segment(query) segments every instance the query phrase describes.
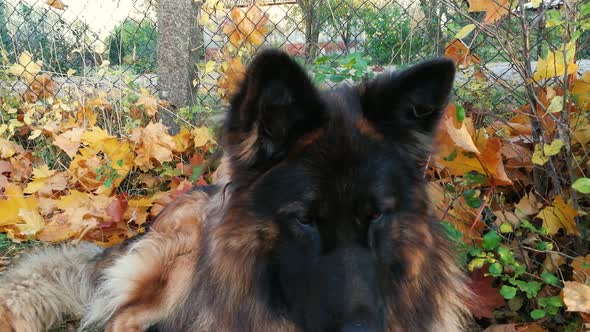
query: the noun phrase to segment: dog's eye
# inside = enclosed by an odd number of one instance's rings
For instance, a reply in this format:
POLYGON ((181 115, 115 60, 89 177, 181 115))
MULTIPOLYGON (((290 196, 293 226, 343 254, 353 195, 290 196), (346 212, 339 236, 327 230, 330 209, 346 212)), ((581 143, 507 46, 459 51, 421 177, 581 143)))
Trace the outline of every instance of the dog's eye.
POLYGON ((375 223, 380 223, 383 219, 383 213, 379 212, 375 213, 373 213, 370 218, 370 222, 374 224, 375 223))
POLYGON ((313 227, 314 225, 313 221, 311 219, 305 218, 295 218, 295 220, 300 226, 305 227, 313 227))

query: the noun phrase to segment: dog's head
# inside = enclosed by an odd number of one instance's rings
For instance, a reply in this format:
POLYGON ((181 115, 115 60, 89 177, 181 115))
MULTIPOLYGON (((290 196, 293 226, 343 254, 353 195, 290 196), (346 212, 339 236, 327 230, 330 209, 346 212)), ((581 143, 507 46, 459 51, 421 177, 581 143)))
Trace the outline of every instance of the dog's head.
MULTIPOLYGON (((238 93, 232 99, 224 130, 224 147, 229 157, 231 180, 236 186, 236 204, 257 220, 272 223, 277 235, 271 241, 265 267, 269 272, 268 293, 272 305, 308 331, 382 331, 388 323, 386 316, 394 311, 401 282, 409 282, 426 268, 436 235, 431 229, 423 179, 424 166, 428 157, 432 138, 451 91, 455 70, 451 60, 438 59, 424 62, 403 71, 383 75, 362 85, 326 91, 316 89, 303 69, 288 56, 278 51, 267 50, 257 56, 250 65, 238 93)), ((433 305, 434 299, 424 299, 424 306, 433 305)))

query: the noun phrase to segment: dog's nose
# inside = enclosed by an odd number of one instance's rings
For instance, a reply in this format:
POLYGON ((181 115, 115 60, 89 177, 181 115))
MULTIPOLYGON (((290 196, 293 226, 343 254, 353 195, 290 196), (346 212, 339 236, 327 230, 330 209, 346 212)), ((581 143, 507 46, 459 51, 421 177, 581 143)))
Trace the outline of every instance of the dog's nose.
POLYGON ((340 332, 378 332, 380 331, 377 324, 373 322, 365 320, 357 320, 359 321, 354 321, 348 322, 344 324, 343 325, 340 330, 340 332))
POLYGON ((364 324, 360 322, 359 323, 345 324, 340 330, 340 332, 377 332, 379 331, 375 325, 371 324, 364 324))

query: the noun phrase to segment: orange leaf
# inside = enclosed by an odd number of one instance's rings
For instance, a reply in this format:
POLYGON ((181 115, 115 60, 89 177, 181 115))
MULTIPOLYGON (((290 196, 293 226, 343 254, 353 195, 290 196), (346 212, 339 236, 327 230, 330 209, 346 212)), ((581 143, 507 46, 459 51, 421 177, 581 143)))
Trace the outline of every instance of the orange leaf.
POLYGON ((173 151, 175 148, 175 144, 173 139, 167 132, 167 127, 160 123, 150 123, 144 128, 135 128, 131 136, 131 140, 137 144, 136 151, 137 155, 134 162, 138 166, 144 170, 149 170, 155 166, 153 161, 157 161, 160 165, 165 162, 172 161, 173 151))
POLYGON ((511 0, 468 0, 469 4, 468 12, 487 12, 483 22, 484 24, 493 23, 497 21, 509 13, 510 6, 511 0))
POLYGON ((452 39, 446 46, 445 51, 445 55, 454 61, 456 65, 470 66, 471 65, 480 63, 479 57, 471 53, 470 49, 468 47, 462 40, 458 39, 452 39))
POLYGON ((55 137, 53 144, 61 148, 71 159, 76 153, 80 145, 83 132, 84 134, 84 129, 80 128, 73 128, 55 137))
POLYGON ((586 71, 581 77, 574 80, 573 81, 570 88, 573 98, 578 106, 582 111, 590 111, 590 71, 586 71))
POLYGON ((143 106, 146 113, 149 117, 151 117, 155 116, 158 110, 159 99, 154 96, 146 89, 141 89, 141 95, 136 102, 137 107, 138 106, 143 106))

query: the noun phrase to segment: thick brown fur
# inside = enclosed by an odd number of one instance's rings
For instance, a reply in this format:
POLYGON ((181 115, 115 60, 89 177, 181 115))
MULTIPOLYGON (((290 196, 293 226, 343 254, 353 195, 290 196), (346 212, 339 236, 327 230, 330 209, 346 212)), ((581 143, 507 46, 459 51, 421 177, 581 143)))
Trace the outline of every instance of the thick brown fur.
MULTIPOLYGON (((35 253, 12 268, 0 282, 0 331, 45 331, 67 315, 81 319, 81 330, 98 327, 110 332, 137 331, 389 331, 462 331, 468 318, 465 301, 469 294, 462 271, 456 267, 452 250, 433 216, 419 175, 437 119, 410 118, 422 110, 416 102, 408 115, 396 115, 394 120, 374 111, 389 102, 372 100, 386 84, 378 80, 353 90, 343 90, 338 100, 320 96, 299 69, 280 52, 268 51, 254 61, 238 94, 233 100, 224 129, 224 161, 215 186, 191 191, 177 198, 162 211, 145 234, 106 251, 85 247, 82 261, 68 259, 77 247, 49 248, 35 253), (315 181, 317 177, 328 176, 333 158, 346 174, 328 181, 345 182, 364 177, 356 164, 369 165, 368 179, 376 173, 367 150, 376 150, 378 156, 390 156, 394 171, 401 174, 403 194, 392 194, 384 191, 379 199, 379 211, 370 211, 366 224, 335 210, 333 205, 320 205, 322 201, 336 200, 344 212, 355 201, 347 201, 351 189, 372 185, 359 181, 337 187, 331 195, 322 196, 325 189, 315 181), (350 304, 326 303, 327 316, 318 316, 323 307, 311 307, 297 296, 307 292, 313 297, 319 288, 297 289, 299 276, 290 282, 289 275, 298 276, 300 268, 285 272, 281 266, 307 266, 306 257, 325 257, 338 257, 335 268, 327 273, 336 275, 338 290, 350 304), (277 109, 271 115, 251 113, 264 102, 277 109), (353 110, 339 113, 323 112, 331 99, 337 107, 353 110), (280 204, 276 188, 292 192, 293 197, 280 204), (304 115, 287 113, 283 117, 273 118, 275 113, 294 108, 304 115), (65 271, 81 274, 76 280, 58 276, 65 271), (290 167, 305 159, 306 173, 290 167), (24 287, 19 279, 32 272, 35 276, 24 287), (53 298, 58 293, 72 293, 71 299, 53 298), (294 187, 306 181, 314 184, 297 191, 294 187), (312 210, 317 219, 300 223, 312 210), (309 256, 303 256, 293 247, 313 251, 309 256), (380 234, 358 235, 359 229, 380 234), (377 277, 364 271, 375 268, 377 277), (309 169, 319 172, 309 178, 309 169), (302 181, 288 182, 300 176, 302 181)), ((450 88, 447 78, 439 83, 443 92, 423 107, 441 111, 450 88)), ((420 69, 390 78, 395 84, 398 78, 411 87, 415 76, 422 80, 420 69)), ((408 91, 408 101, 401 101, 406 92, 396 85, 400 97, 391 104, 401 109, 414 100, 408 91)), ((429 65, 447 75, 449 63, 441 62, 429 65)), ((317 276, 317 267, 310 270, 310 285, 317 276)))

